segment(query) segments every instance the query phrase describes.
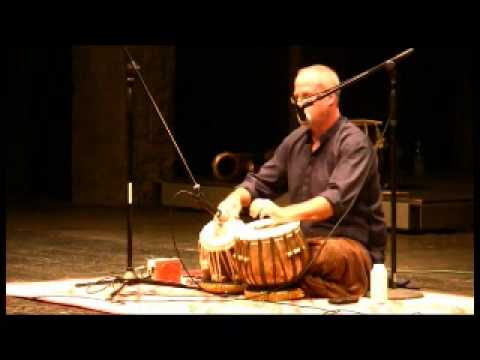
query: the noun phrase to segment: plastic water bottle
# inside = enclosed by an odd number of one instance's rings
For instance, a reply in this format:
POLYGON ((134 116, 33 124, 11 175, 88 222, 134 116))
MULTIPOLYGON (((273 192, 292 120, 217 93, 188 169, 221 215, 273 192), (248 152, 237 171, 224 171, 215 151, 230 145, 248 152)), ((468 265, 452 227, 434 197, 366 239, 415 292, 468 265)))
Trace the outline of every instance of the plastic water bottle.
POLYGON ((385 266, 382 262, 381 264, 374 264, 373 268, 370 275, 370 297, 375 303, 380 304, 386 303, 388 299, 388 273, 385 266))

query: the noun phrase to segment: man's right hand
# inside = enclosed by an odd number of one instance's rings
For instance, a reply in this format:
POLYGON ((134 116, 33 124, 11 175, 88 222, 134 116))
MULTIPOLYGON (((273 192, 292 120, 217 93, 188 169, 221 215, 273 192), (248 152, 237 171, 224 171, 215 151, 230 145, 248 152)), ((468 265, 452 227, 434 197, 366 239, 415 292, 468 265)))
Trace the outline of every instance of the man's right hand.
POLYGON ((216 218, 219 222, 226 222, 230 220, 234 220, 239 218, 242 207, 241 200, 240 196, 233 193, 230 195, 218 205, 219 212, 217 213, 216 218))
POLYGON ((243 207, 249 207, 251 203, 252 199, 250 193, 244 188, 238 187, 227 197, 217 206, 219 211, 214 218, 218 221, 223 223, 232 220, 238 220, 243 207))

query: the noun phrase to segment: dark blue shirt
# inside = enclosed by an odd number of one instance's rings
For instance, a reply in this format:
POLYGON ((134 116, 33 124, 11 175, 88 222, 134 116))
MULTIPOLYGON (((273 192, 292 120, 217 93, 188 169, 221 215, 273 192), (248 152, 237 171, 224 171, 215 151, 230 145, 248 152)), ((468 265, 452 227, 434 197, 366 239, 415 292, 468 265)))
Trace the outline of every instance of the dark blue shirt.
POLYGON ((382 206, 382 195, 379 176, 377 155, 369 138, 354 124, 342 116, 327 132, 320 137, 320 147, 313 153, 311 130, 303 126, 299 127, 286 137, 270 160, 264 164, 256 174, 250 173, 239 186, 248 190, 253 198, 268 198, 274 200, 288 191, 291 204, 301 203, 319 196, 326 198, 331 204, 334 210, 334 216, 326 221, 301 221, 301 228, 307 238, 328 235, 340 218, 345 216, 331 237, 347 237, 361 242, 369 251, 374 262, 383 262, 386 237, 386 231, 382 206), (346 213, 351 204, 352 208, 346 213))

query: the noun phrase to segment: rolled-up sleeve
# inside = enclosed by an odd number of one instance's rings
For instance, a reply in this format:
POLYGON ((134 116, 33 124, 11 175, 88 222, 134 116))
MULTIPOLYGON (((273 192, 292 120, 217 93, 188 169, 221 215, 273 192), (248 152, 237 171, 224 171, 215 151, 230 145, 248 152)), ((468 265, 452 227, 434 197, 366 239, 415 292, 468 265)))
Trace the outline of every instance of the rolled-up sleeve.
POLYGON ((276 150, 273 157, 263 165, 257 173, 249 173, 241 184, 236 187, 244 187, 249 192, 253 199, 258 198, 263 198, 274 199, 285 193, 288 189, 286 178, 288 163, 287 155, 288 153, 287 145, 284 141, 276 150))
POLYGON ((324 191, 317 195, 325 198, 329 201, 333 208, 335 217, 342 216, 356 196, 360 192, 371 169, 370 164, 373 159, 373 150, 369 144, 365 139, 358 137, 346 141, 340 147, 337 164, 330 176, 327 187, 324 191))

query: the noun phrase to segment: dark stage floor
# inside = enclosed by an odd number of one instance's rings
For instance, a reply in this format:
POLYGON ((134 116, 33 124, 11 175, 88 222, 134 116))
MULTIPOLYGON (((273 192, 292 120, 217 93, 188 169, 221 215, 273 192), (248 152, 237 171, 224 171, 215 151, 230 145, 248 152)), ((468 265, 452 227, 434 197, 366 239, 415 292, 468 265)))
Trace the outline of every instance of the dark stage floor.
MULTIPOLYGON (((126 266, 126 215, 124 209, 100 207, 82 207, 48 201, 7 207, 6 248, 6 281, 37 281, 97 277, 123 274, 126 266)), ((398 234, 397 274, 402 278, 411 279, 424 290, 474 296, 474 232, 450 232, 451 233, 398 234)), ((144 265, 149 257, 177 257, 172 242, 172 228, 183 259, 189 268, 198 268, 197 253, 198 235, 204 225, 210 221, 208 214, 191 210, 175 209, 156 208, 152 209, 134 209, 133 229, 134 266, 144 265)), ((6 298, 6 314, 98 314, 93 311, 12 298, 6 298)), ((390 252, 387 248, 387 265, 390 264, 390 252)))

